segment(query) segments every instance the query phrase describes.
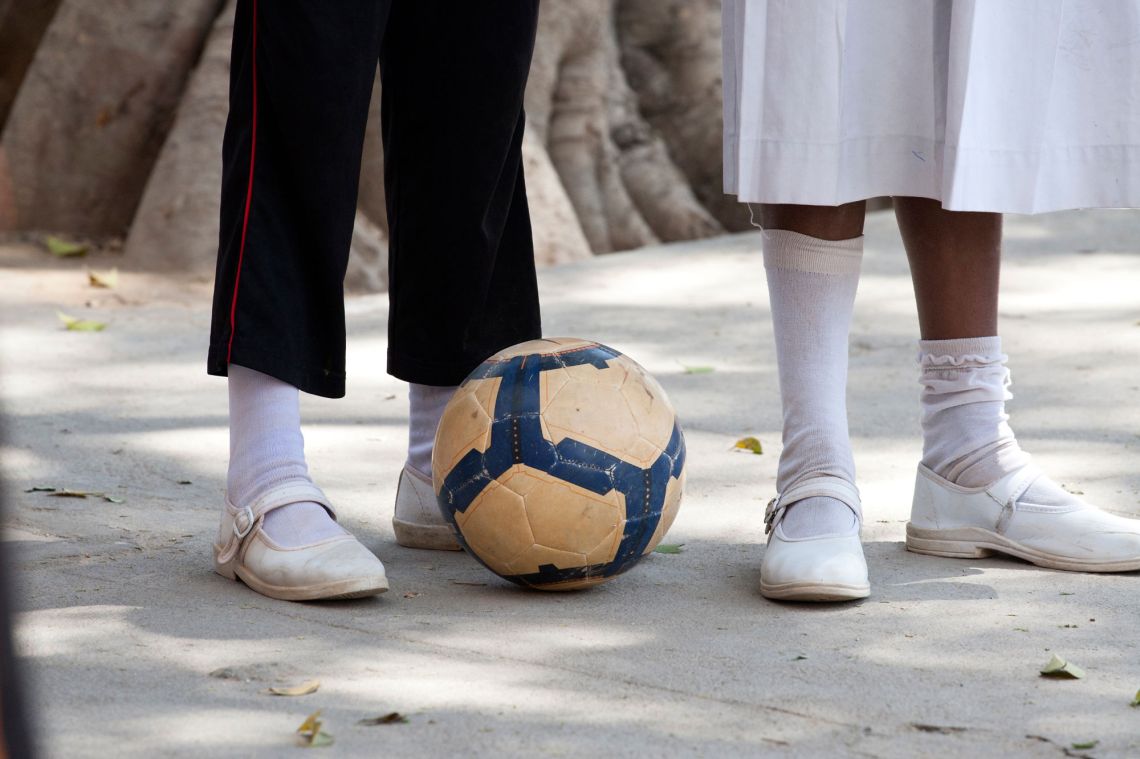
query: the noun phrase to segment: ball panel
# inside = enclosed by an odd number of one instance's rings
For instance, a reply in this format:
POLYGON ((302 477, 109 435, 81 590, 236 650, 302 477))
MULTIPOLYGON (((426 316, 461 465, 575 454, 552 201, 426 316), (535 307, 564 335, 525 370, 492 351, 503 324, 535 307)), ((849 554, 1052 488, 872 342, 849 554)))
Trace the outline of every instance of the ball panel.
POLYGON ((627 378, 621 389, 623 397, 630 408, 641 437, 657 447, 659 451, 666 447, 671 437, 676 416, 661 386, 639 366, 630 361, 632 365, 627 378))
POLYGON ((555 368, 543 372, 539 375, 540 389, 540 412, 545 413, 550 404, 559 392, 571 379, 565 368, 555 368))
POLYGON ((505 486, 525 491, 524 503, 529 524, 536 543, 555 549, 583 554, 598 545, 621 524, 625 511, 624 497, 616 489, 600 495, 560 480, 544 472, 528 468, 511 474, 509 480, 501 478, 505 486))
POLYGON ((654 456, 646 460, 629 455, 640 435, 638 425, 619 385, 612 384, 619 380, 624 382, 624 370, 619 377, 610 376, 609 381, 602 381, 604 373, 591 366, 586 366, 586 375, 576 371, 544 409, 542 416, 551 437, 551 442, 557 444, 566 438, 577 440, 641 467, 648 466, 654 456))
POLYGON ((591 565, 599 565, 611 562, 614 558, 621 543, 624 532, 624 519, 618 525, 593 548, 586 555, 586 564, 591 565))
POLYGON ((496 481, 492 481, 464 512, 454 512, 455 520, 469 548, 473 551, 495 572, 510 574, 509 562, 535 543, 527 518, 523 498, 496 481))
POLYGON ((471 380, 461 385, 445 408, 436 436, 433 449, 433 478, 439 482, 472 449, 482 452, 486 451, 491 442, 491 423, 495 408, 495 402, 501 378, 471 380))
POLYGON ((509 573, 515 575, 527 575, 538 573, 543 567, 552 566, 558 569, 569 569, 585 566, 585 556, 581 553, 568 552, 542 545, 536 544, 526 549, 509 562, 509 573))

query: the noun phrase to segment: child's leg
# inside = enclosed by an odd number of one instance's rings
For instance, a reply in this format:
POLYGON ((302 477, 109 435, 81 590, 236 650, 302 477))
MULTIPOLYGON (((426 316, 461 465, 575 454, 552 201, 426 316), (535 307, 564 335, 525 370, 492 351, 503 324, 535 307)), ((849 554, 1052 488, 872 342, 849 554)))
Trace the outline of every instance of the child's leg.
MULTIPOLYGON (((812 477, 830 475, 854 483, 854 464, 848 436, 846 398, 849 329, 860 264, 865 203, 859 202, 837 207, 762 205, 761 219, 764 230, 764 255, 776 342, 784 420, 783 429, 784 448, 780 460, 777 488, 780 493, 812 477)), ((853 511, 839 500, 825 496, 812 496, 791 504, 782 521, 784 534, 796 538, 833 534, 851 535, 859 530, 853 511)))
POLYGON ((920 320, 924 447, 923 464, 940 476, 965 487, 985 486, 1026 465, 1030 459, 1018 446, 1004 410, 1009 375, 997 333, 997 316, 1002 218, 1000 214, 944 211, 937 201, 915 198, 896 198, 896 213, 910 262, 920 320))
POLYGON ((1094 509, 1038 471, 1016 441, 1004 409, 1010 379, 996 329, 1001 222, 999 214, 948 212, 929 199, 897 198, 896 211, 912 269, 923 339, 920 343, 924 448, 908 536, 908 548, 925 553, 970 557, 995 549, 1052 568, 1092 571, 1128 571, 1140 569, 1140 520, 1129 520, 1094 509))
MULTIPOLYGON (((304 440, 301 432, 298 389, 271 376, 236 365, 230 365, 228 381, 229 395, 230 455, 227 479, 227 497, 235 504, 251 504, 265 493, 283 485, 298 482, 311 483, 304 454, 304 440)), ((343 534, 344 530, 332 519, 324 507, 314 502, 295 502, 266 513, 263 529, 268 536, 284 548, 298 547, 343 534)))

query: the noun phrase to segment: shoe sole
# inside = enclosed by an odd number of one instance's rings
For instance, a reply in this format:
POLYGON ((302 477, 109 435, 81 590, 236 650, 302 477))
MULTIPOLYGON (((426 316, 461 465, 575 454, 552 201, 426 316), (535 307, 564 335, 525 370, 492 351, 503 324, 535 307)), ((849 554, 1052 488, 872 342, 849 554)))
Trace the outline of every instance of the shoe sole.
POLYGON ((1140 570, 1140 556, 1127 560, 1101 561, 1056 556, 1018 543, 996 533, 979 528, 965 528, 954 530, 944 530, 919 528, 908 522, 906 542, 907 550, 916 553, 951 558, 985 558, 997 554, 1015 557, 1041 567, 1067 571, 1092 572, 1126 572, 1140 570))
POLYGON ((299 587, 283 587, 264 582, 242 567, 233 567, 220 564, 215 560, 214 567, 216 573, 228 579, 239 581, 259 594, 278 600, 295 601, 346 600, 374 596, 385 592, 390 588, 385 574, 299 587))
POLYGON ((870 584, 861 585, 825 584, 810 582, 799 582, 776 585, 769 585, 761 581, 760 591, 762 596, 772 600, 818 602, 838 602, 862 599, 870 595, 870 584))
POLYGON ((393 527, 397 543, 402 546, 417 549, 458 551, 463 549, 448 525, 424 525, 393 518, 393 527))

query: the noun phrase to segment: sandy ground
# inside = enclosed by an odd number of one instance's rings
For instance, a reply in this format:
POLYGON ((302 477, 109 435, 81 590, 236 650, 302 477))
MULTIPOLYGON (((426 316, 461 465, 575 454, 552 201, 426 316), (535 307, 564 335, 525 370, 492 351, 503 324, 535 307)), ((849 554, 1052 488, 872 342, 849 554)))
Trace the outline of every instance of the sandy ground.
MULTIPOLYGON (((678 555, 653 555, 626 577, 592 591, 569 594, 530 593, 498 580, 464 554, 420 552, 395 546, 390 525, 396 478, 406 443, 406 388, 384 374, 386 299, 376 295, 349 300, 349 397, 303 400, 310 468, 340 509, 343 521, 386 561, 393 590, 377 599, 335 604, 293 604, 266 599, 212 573, 208 553, 222 494, 226 456, 225 384, 203 371, 209 320, 209 284, 124 274, 116 291, 88 288, 84 267, 108 268, 114 256, 64 262, 22 245, 0 248, 0 397, 5 413, 6 546, 14 551, 20 603, 18 642, 34 677, 32 703, 45 756, 280 756, 295 751, 292 730, 319 708, 335 741, 329 755, 790 756, 1140 755, 1140 710, 1128 707, 1140 684, 1140 577, 1067 574, 998 559, 960 561, 908 555, 902 543, 919 443, 914 340, 917 330, 909 279, 892 215, 872 216, 851 349, 851 424, 864 499, 873 596, 864 602, 830 606, 778 605, 757 595, 764 504, 773 493, 780 413, 763 272, 755 234, 654 248, 541 272, 547 334, 589 336, 629 353, 661 379, 683 419, 690 450, 688 493, 668 542, 685 544, 678 555), (1083 681, 1052 681, 1037 675, 1054 651, 1088 671, 1083 681), (100 491, 118 500, 57 498, 24 491, 37 485, 100 491), (108 322, 102 333, 65 332, 55 311, 108 322), (316 678, 319 692, 295 698, 264 695, 265 688, 316 678), (733 441, 748 433, 762 439, 762 456, 729 452, 733 441), (396 710, 409 722, 366 728, 358 720, 396 710), (694 365, 715 367, 713 373, 685 374, 694 365)), ((1140 516, 1140 216, 1130 211, 1009 219, 1002 322, 1015 382, 1011 413, 1021 441, 1061 483, 1113 511, 1140 516)))

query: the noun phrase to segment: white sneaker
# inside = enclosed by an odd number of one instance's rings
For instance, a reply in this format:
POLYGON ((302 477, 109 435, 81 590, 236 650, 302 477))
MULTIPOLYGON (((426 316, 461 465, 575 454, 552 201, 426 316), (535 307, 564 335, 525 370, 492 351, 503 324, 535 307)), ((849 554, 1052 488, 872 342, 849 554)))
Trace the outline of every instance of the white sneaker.
POLYGON ((453 528, 440 511, 432 481, 406 465, 400 474, 393 523, 397 544, 411 548, 460 551, 461 547, 455 536, 453 528))
POLYGON ((262 529, 265 514, 288 504, 302 502, 316 502, 325 507, 335 521, 335 513, 322 491, 310 483, 289 483, 271 491, 252 504, 242 508, 235 507, 227 497, 217 538, 213 546, 215 571, 230 579, 239 579, 250 588, 266 596, 280 600, 303 601, 359 598, 385 592, 389 587, 382 562, 355 538, 347 533, 300 547, 286 548, 275 543, 262 529))
POLYGON ((789 504, 813 496, 827 496, 843 502, 852 509, 861 525, 862 519, 859 495, 854 485, 840 478, 825 476, 807 480, 779 495, 768 504, 765 517, 769 539, 761 567, 761 595, 771 599, 793 601, 841 601, 864 598, 870 595, 867 567, 859 535, 829 535, 807 538, 790 538, 783 531, 781 522, 789 504))
POLYGON ((1140 570, 1140 521, 1110 514, 1075 498, 1072 507, 1040 506, 1020 500, 1033 483, 1045 474, 1034 465, 1030 464, 1007 475, 988 487, 963 488, 941 477, 923 465, 918 467, 911 519, 907 526, 907 549, 913 552, 947 557, 980 558, 995 553, 1011 555, 1043 567, 1072 571, 1117 572, 1140 570))

